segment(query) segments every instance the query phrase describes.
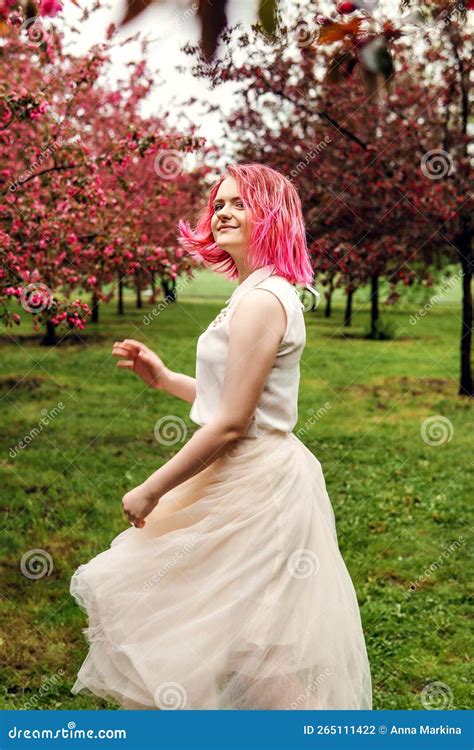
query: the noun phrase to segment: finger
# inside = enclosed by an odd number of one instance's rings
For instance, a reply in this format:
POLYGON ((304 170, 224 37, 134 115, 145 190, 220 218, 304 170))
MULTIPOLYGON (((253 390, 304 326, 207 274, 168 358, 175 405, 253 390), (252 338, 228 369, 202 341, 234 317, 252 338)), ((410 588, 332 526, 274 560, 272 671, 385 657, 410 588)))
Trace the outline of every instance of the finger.
POLYGON ((139 351, 150 352, 150 350, 146 345, 139 341, 132 339, 125 339, 123 342, 124 345, 128 345, 139 351))
POLYGON ((116 364, 117 367, 122 368, 129 369, 133 370, 134 366, 134 362, 131 360, 119 360, 116 364))
POLYGON ((118 345, 114 345, 113 349, 112 350, 112 354, 115 356, 130 356, 131 351, 130 348, 125 348, 124 346, 118 345))
POLYGON ((126 346, 123 344, 114 344, 112 348, 112 351, 115 352, 128 352, 130 351, 130 347, 126 346))
POLYGON ((114 345, 112 352, 112 356, 124 356, 128 358, 133 358, 134 360, 141 351, 137 349, 132 347, 126 347, 122 345, 114 345))
POLYGON ((145 521, 132 514, 129 514, 129 521, 133 526, 137 528, 141 528, 145 525, 145 521))

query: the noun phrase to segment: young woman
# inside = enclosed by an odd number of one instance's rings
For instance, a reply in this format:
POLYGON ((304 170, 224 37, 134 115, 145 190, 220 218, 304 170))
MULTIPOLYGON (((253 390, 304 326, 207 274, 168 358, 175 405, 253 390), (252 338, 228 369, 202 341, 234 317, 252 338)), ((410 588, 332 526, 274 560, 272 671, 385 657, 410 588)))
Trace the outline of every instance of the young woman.
POLYGON ((300 360, 306 341, 303 309, 293 284, 312 282, 300 200, 292 183, 277 171, 257 163, 230 167, 214 187, 194 232, 184 221, 179 223, 180 241, 187 251, 215 270, 239 281, 227 305, 197 340, 196 379, 169 370, 158 356, 137 340, 118 341, 112 349, 120 367, 134 371, 151 387, 162 389, 192 404, 190 418, 200 426, 172 459, 123 497, 123 509, 133 526, 119 534, 108 549, 77 569, 71 580, 71 592, 90 619, 85 633, 90 649, 71 691, 85 690, 132 708, 185 709, 368 709, 372 708, 370 671, 355 589, 338 547, 334 516, 319 461, 292 432, 296 423, 300 360))

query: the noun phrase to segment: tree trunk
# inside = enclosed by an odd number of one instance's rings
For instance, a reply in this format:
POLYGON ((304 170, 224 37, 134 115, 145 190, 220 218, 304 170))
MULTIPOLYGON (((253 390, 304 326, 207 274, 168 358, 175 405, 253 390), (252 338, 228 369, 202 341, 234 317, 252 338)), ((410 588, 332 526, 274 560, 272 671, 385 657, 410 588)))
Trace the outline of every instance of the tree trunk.
POLYGON ((331 306, 333 291, 333 280, 331 279, 326 297, 325 317, 330 319, 331 313, 331 306))
POLYGON ((53 346, 57 344, 56 326, 50 320, 46 320, 46 332, 41 340, 40 344, 46 346, 53 346))
POLYGON ((123 291, 123 280, 120 272, 118 272, 118 312, 119 316, 124 314, 123 291))
MULTIPOLYGON (((460 216, 460 234, 455 238, 455 244, 459 252, 463 274, 462 320, 460 350, 461 368, 459 390, 459 395, 473 397, 473 391, 471 360, 472 324, 473 313, 471 284, 473 269, 472 242, 472 220, 470 212, 463 211, 460 216)), ((461 153, 464 158, 464 163, 459 172, 461 180, 465 179, 466 193, 468 189, 470 173, 468 138, 468 124, 470 116, 469 99, 469 80, 470 70, 459 51, 457 36, 450 32, 449 36, 459 75, 460 104, 459 110, 461 126, 460 133, 463 138, 461 149, 461 153)))
POLYGON ((379 311, 379 278, 377 274, 371 275, 371 328, 370 337, 375 339, 378 333, 379 311))
POLYGON ((460 349, 460 361, 461 369, 460 376, 459 395, 472 397, 474 395, 471 364, 472 327, 473 317, 472 282, 473 260, 471 252, 471 239, 470 218, 465 216, 461 218, 462 231, 459 236, 457 245, 460 256, 463 274, 462 281, 462 319, 460 349))
POLYGON ((352 322, 353 309, 352 306, 353 300, 354 290, 351 286, 347 291, 346 300, 346 304, 344 316, 344 324, 343 322, 344 327, 350 327, 352 322))
POLYGON ((171 303, 176 302, 176 280, 171 280, 161 278, 161 285, 166 302, 171 303))
POLYGON ((95 291, 94 290, 92 294, 91 307, 92 314, 91 318, 91 322, 96 323, 99 321, 99 300, 95 291))
POLYGON ((140 269, 137 269, 135 273, 136 285, 136 308, 141 309, 143 306, 142 302, 141 285, 141 274, 140 269))
POLYGON ((153 305, 156 301, 156 271, 152 271, 151 274, 151 288, 152 292, 151 294, 150 301, 153 305))

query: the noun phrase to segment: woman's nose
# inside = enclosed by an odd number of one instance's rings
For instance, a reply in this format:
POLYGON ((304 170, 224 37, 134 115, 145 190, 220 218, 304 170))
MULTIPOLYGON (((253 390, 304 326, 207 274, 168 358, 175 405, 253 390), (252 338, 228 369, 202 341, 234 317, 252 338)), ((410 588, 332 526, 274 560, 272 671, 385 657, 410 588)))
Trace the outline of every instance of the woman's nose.
POLYGON ((222 208, 218 210, 217 215, 219 219, 223 218, 224 217, 229 217, 230 213, 230 209, 227 207, 223 206, 222 208))

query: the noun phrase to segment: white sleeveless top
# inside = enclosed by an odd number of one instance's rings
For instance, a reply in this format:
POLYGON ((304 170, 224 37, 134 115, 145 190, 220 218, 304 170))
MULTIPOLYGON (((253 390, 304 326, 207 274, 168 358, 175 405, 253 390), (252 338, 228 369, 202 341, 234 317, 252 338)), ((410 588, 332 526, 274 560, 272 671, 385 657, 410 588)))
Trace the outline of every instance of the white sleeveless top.
POLYGON ((294 286, 285 278, 274 274, 275 266, 271 264, 255 270, 236 288, 223 309, 198 339, 196 358, 196 397, 190 410, 190 419, 201 426, 211 421, 218 408, 225 374, 228 349, 230 320, 243 294, 252 289, 259 288, 269 290, 280 300, 286 312, 287 326, 252 420, 246 433, 245 437, 256 437, 270 430, 292 431, 298 419, 298 392, 300 376, 300 358, 306 342, 306 331, 303 311, 304 307, 294 286))

